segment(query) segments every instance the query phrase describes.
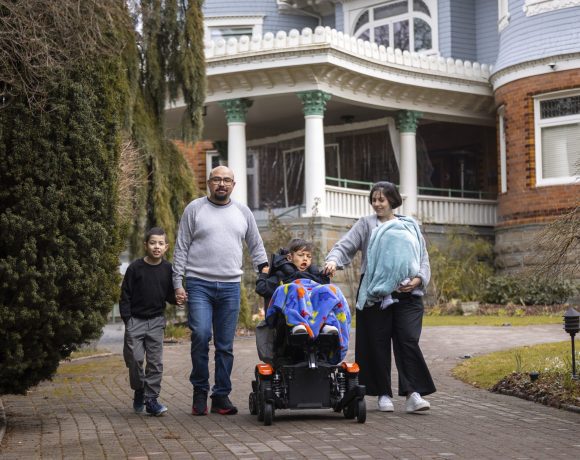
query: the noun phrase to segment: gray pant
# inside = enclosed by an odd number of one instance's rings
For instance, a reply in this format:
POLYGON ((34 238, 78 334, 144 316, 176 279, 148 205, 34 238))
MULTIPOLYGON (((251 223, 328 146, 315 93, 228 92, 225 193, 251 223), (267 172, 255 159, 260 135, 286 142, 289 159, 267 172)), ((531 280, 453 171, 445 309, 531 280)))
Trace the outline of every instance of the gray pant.
POLYGON ((148 320, 131 317, 128 321, 125 328, 124 345, 123 353, 126 365, 129 370, 130 387, 134 390, 144 390, 145 400, 157 398, 160 392, 163 368, 163 345, 164 331, 166 322, 162 315, 148 320), (145 372, 142 366, 146 356, 146 362, 145 372))

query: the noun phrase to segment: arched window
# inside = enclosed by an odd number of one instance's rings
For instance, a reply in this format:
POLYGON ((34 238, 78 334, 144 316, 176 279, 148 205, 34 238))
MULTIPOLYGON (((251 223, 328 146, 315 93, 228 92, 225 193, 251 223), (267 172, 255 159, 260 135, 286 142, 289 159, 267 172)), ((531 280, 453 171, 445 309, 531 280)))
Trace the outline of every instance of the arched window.
POLYGON ((380 3, 365 9, 354 20, 353 33, 354 37, 375 42, 380 45, 389 46, 403 50, 422 52, 434 50, 434 10, 436 6, 433 0, 393 0, 380 3))

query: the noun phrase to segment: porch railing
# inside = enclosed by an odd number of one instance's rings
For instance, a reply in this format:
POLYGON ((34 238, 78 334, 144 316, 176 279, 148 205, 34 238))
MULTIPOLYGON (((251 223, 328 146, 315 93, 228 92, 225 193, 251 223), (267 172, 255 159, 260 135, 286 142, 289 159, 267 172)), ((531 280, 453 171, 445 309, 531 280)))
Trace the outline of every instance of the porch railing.
MULTIPOLYGON (((497 202, 493 200, 436 196, 418 195, 418 218, 422 223, 486 226, 494 226, 497 221, 496 214, 497 202)), ((326 185, 326 196, 327 210, 331 216, 356 218, 371 214, 373 210, 368 201, 368 191, 326 185)), ((403 195, 403 205, 396 211, 405 215, 405 199, 403 195)))

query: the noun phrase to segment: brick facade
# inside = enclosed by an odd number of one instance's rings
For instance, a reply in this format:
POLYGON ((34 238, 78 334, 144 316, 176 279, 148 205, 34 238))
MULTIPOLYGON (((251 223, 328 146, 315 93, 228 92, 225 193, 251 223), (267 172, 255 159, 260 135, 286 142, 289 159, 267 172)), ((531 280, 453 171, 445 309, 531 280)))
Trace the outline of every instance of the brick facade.
MULTIPOLYGON (((498 224, 496 228, 495 250, 496 256, 495 263, 500 272, 511 273, 536 266, 541 263, 542 256, 537 245, 538 238, 545 224, 576 207, 580 196, 580 183, 574 184, 536 187, 534 96, 569 89, 580 88, 580 68, 521 79, 500 87, 495 93, 496 107, 504 106, 507 171, 507 193, 498 193, 498 224)), ((572 261, 580 256, 576 249, 576 254, 569 254, 572 261)))
POLYGON ((178 140, 173 140, 173 142, 180 151, 181 151, 194 175, 198 189, 202 194, 206 189, 206 157, 205 152, 214 148, 213 143, 209 141, 200 141, 193 144, 188 144, 178 140))
POLYGON ((535 187, 535 160, 534 96, 569 89, 580 88, 580 69, 569 70, 521 79, 501 87, 495 92, 496 107, 504 106, 507 169, 507 192, 498 195, 498 228, 508 227, 516 225, 546 222, 574 207, 580 195, 580 184, 535 187))

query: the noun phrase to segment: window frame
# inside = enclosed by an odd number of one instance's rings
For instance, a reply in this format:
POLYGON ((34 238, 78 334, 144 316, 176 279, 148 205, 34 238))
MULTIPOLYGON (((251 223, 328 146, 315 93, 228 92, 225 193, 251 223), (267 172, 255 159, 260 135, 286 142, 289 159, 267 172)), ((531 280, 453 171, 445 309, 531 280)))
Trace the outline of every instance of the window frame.
POLYGON ((563 185, 575 183, 580 180, 580 174, 570 176, 553 178, 543 178, 542 129, 552 127, 564 126, 572 124, 580 124, 580 113, 572 115, 568 115, 541 120, 541 102, 549 100, 558 99, 571 96, 580 96, 580 89, 575 89, 539 95, 534 97, 534 117, 535 143, 536 187, 559 185, 563 185))
POLYGON ((510 20, 509 5, 509 0, 498 0, 498 31, 501 32, 508 25, 510 20))
MULTIPOLYGON (((350 36, 355 37, 355 26, 360 16, 368 11, 369 17, 369 31, 377 27, 388 24, 389 26, 389 47, 395 49, 394 42, 390 37, 394 37, 393 24, 400 21, 409 20, 409 51, 414 52, 415 41, 414 32, 414 19, 420 19, 426 22, 431 28, 431 49, 418 51, 418 53, 429 55, 439 55, 438 24, 438 0, 423 0, 429 9, 431 16, 413 10, 413 0, 403 0, 407 2, 407 10, 405 13, 376 21, 370 19, 372 17, 371 10, 378 7, 400 0, 355 0, 351 2, 343 4, 345 30, 350 36)), ((369 39, 373 37, 373 33, 369 33, 369 39)))
POLYGON ((500 162, 500 193, 507 193, 507 151, 505 115, 505 106, 502 105, 497 111, 498 115, 499 146, 500 162))
POLYGON ((212 35, 211 37, 212 30, 224 28, 229 28, 233 29, 240 28, 252 28, 252 33, 249 37, 256 36, 261 36, 262 34, 264 17, 263 15, 237 15, 235 16, 222 16, 204 17, 204 35, 205 40, 212 40, 212 35))
POLYGON ((567 8, 572 7, 580 6, 580 0, 525 0, 524 4, 522 8, 524 12, 527 17, 558 10, 567 8))

